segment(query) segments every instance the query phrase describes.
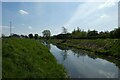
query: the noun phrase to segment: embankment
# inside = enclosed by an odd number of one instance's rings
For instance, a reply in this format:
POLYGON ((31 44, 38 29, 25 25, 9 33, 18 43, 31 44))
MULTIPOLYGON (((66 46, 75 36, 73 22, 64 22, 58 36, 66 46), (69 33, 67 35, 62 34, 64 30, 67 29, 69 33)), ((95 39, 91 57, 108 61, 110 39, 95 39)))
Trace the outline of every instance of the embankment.
POLYGON ((71 39, 65 40, 57 39, 54 39, 50 40, 50 41, 55 44, 64 46, 73 47, 79 49, 85 50, 91 52, 95 53, 94 54, 107 56, 108 57, 114 57, 115 59, 119 59, 120 57, 120 39, 71 39))
POLYGON ((13 38, 3 38, 2 41, 2 64, 3 62, 2 71, 2 77, 5 78, 61 78, 66 77, 65 71, 62 65, 58 64, 54 57, 50 52, 47 47, 40 43, 41 42, 33 39, 29 39, 13 38))

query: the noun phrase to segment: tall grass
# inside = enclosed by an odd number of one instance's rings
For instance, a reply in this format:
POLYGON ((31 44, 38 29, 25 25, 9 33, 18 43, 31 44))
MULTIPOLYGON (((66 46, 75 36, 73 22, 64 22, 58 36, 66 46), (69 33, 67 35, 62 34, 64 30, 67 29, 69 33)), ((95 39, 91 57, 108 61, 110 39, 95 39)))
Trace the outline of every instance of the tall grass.
POLYGON ((57 63, 54 57, 47 48, 38 41, 32 39, 28 39, 12 38, 5 38, 2 40, 3 42, 2 48, 3 52, 2 50, 3 67, 2 72, 3 78, 58 78, 65 77, 65 71, 63 67, 61 66, 63 65, 57 64, 57 63))

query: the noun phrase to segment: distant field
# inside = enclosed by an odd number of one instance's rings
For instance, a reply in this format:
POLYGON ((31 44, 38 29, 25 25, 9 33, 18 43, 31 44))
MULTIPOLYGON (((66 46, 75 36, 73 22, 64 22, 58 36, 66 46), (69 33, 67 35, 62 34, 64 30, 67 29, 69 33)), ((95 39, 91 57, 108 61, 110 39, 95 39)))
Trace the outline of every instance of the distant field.
POLYGON ((62 65, 58 64, 55 59, 54 57, 47 48, 38 41, 37 40, 29 39, 12 38, 7 38, 3 39, 3 44, 2 48, 3 52, 2 51, 3 61, 3 67, 2 72, 3 78, 46 78, 44 77, 49 78, 53 77, 56 78, 65 77, 65 71, 62 65))

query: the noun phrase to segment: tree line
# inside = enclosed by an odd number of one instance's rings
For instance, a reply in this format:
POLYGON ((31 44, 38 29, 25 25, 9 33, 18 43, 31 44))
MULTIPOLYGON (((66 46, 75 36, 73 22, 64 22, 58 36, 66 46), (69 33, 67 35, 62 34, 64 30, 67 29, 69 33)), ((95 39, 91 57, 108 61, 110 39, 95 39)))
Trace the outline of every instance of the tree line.
POLYGON ((43 36, 44 37, 37 35, 39 34, 33 34, 31 33, 27 35, 24 35, 12 34, 10 36, 6 36, 3 34, 2 33, 2 38, 17 37, 15 38, 24 38, 37 39, 45 38, 49 39, 51 35, 51 34, 50 30, 45 30, 42 32, 43 36))
MULTIPOLYGON (((51 39, 49 38, 56 39, 95 39, 102 38, 100 39, 110 38, 114 39, 115 38, 120 38, 120 27, 113 29, 115 30, 109 31, 103 31, 99 32, 96 30, 89 30, 87 31, 81 30, 78 26, 76 30, 75 28, 70 34, 65 27, 62 27, 62 33, 57 35, 51 36, 51 34, 50 30, 45 30, 42 32, 43 36, 39 36, 38 34, 32 34, 32 33, 28 35, 23 35, 13 34, 8 37, 16 37, 23 38, 38 39, 51 39)), ((3 38, 6 37, 3 33, 2 36, 3 38)))
POLYGON ((73 33, 68 33, 66 30, 68 29, 63 29, 63 33, 53 36, 52 38, 65 39, 65 38, 68 39, 66 38, 71 39, 96 39, 101 38, 102 39, 109 38, 113 38, 111 39, 116 38, 120 38, 120 27, 113 29, 115 30, 110 31, 106 31, 102 32, 104 31, 99 32, 96 30, 89 30, 87 31, 81 30, 78 26, 76 30, 75 29, 71 32, 73 33))
POLYGON ((33 35, 32 33, 28 35, 23 35, 13 34, 9 36, 4 36, 6 35, 2 34, 2 38, 7 38, 12 37, 21 38, 25 38, 36 39, 40 39, 41 36, 37 35, 39 34, 35 34, 33 35))

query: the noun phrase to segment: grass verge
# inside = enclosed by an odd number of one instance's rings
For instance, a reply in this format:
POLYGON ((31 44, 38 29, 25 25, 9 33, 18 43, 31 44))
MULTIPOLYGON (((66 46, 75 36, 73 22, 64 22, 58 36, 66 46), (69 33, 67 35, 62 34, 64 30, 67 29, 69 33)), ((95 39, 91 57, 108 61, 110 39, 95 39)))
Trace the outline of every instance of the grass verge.
POLYGON ((66 77, 65 70, 62 65, 58 64, 54 57, 47 48, 48 47, 46 47, 38 41, 33 39, 28 39, 12 38, 6 38, 2 39, 2 60, 3 58, 2 63, 3 63, 2 70, 2 77, 5 78, 61 78, 66 77))

